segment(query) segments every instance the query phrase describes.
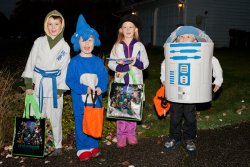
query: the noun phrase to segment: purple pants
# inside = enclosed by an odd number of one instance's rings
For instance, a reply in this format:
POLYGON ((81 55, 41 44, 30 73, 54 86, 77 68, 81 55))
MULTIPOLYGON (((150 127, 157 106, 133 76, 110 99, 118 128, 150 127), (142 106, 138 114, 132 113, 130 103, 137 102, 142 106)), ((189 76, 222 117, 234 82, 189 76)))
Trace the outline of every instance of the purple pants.
POLYGON ((124 136, 135 136, 136 134, 136 132, 137 122, 130 121, 118 120, 117 123, 117 137, 124 136))

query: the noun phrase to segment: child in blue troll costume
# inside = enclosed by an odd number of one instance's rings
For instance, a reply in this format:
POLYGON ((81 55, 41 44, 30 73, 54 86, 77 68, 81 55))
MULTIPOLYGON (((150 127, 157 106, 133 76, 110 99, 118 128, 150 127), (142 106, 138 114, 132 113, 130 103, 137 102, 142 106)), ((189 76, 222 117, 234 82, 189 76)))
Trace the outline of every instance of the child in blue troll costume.
MULTIPOLYGON (((66 79, 66 84, 70 87, 71 91, 73 105, 73 109, 75 122, 76 143, 77 155, 80 160, 86 160, 92 157, 96 157, 100 155, 100 151, 98 143, 98 139, 92 137, 85 134, 82 128, 84 113, 84 107, 85 103, 86 95, 91 93, 91 91, 96 91, 100 98, 102 94, 107 91, 108 75, 103 62, 100 58, 92 54, 94 46, 100 46, 99 36, 96 30, 90 27, 86 22, 83 16, 84 15, 80 15, 77 22, 76 31, 73 35, 71 39, 72 44, 75 51, 79 51, 81 52, 72 58, 69 64, 66 79)), ((92 102, 91 99, 87 99, 86 104, 92 106, 92 102)), ((100 107, 101 105, 98 101, 95 107, 100 107)))

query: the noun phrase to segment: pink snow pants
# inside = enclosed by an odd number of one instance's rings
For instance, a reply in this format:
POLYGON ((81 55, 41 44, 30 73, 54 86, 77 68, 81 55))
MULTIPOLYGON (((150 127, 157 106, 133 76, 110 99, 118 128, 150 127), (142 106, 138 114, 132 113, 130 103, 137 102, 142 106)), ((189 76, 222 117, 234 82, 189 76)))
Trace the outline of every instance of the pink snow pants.
POLYGON ((122 120, 118 120, 117 123, 117 137, 126 136, 135 136, 136 134, 136 132, 137 122, 129 121, 122 120))

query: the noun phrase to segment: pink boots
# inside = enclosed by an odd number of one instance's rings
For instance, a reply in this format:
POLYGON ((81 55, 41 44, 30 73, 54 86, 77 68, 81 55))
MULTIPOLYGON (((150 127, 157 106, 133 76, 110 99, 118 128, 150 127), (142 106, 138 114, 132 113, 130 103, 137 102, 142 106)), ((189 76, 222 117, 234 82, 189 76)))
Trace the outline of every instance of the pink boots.
POLYGON ((139 144, 138 143, 136 136, 136 131, 137 123, 132 121, 118 120, 117 123, 117 147, 120 148, 125 147, 127 143, 126 142, 128 139, 128 143, 131 145, 139 144))
POLYGON ((124 135, 122 136, 117 136, 117 147, 120 148, 125 147, 127 143, 126 144, 126 140, 128 140, 128 142, 130 145, 134 145, 138 144, 138 140, 137 140, 136 136, 131 136, 131 135, 127 137, 124 135))
POLYGON ((137 137, 135 135, 131 135, 127 137, 128 141, 128 142, 130 145, 134 145, 138 144, 137 137))
POLYGON ((126 136, 124 135, 120 136, 117 136, 117 147, 120 148, 127 146, 126 145, 126 136))

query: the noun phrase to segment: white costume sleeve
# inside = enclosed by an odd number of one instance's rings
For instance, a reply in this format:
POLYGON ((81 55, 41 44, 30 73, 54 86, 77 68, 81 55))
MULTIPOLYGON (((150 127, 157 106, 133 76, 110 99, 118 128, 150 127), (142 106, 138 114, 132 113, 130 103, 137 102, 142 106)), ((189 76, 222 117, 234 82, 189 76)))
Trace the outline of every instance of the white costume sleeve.
MULTIPOLYGON (((118 64, 117 65, 116 61, 109 61, 108 63, 108 67, 113 71, 115 72, 116 70, 116 68, 118 64)), ((117 51, 115 51, 115 47, 113 45, 113 47, 110 54, 110 58, 112 58, 116 59, 117 57, 117 55, 116 57, 114 53, 117 51)))
POLYGON ((166 79, 166 71, 165 73, 166 69, 166 63, 165 59, 164 59, 161 64, 161 74, 160 79, 162 84, 164 84, 164 83, 166 79))
POLYGON ((214 80, 213 84, 220 86, 221 86, 223 82, 223 78, 222 74, 223 72, 220 64, 217 58, 213 56, 212 58, 212 62, 213 76, 215 80, 214 80))
POLYGON ((146 50, 144 45, 140 42, 141 46, 140 44, 141 52, 141 60, 143 64, 144 69, 145 69, 149 66, 149 62, 146 50))
POLYGON ((38 47, 38 43, 37 41, 39 40, 36 40, 33 45, 28 58, 25 68, 24 72, 22 73, 22 77, 25 78, 33 78, 34 68, 36 60, 36 58, 38 47))

